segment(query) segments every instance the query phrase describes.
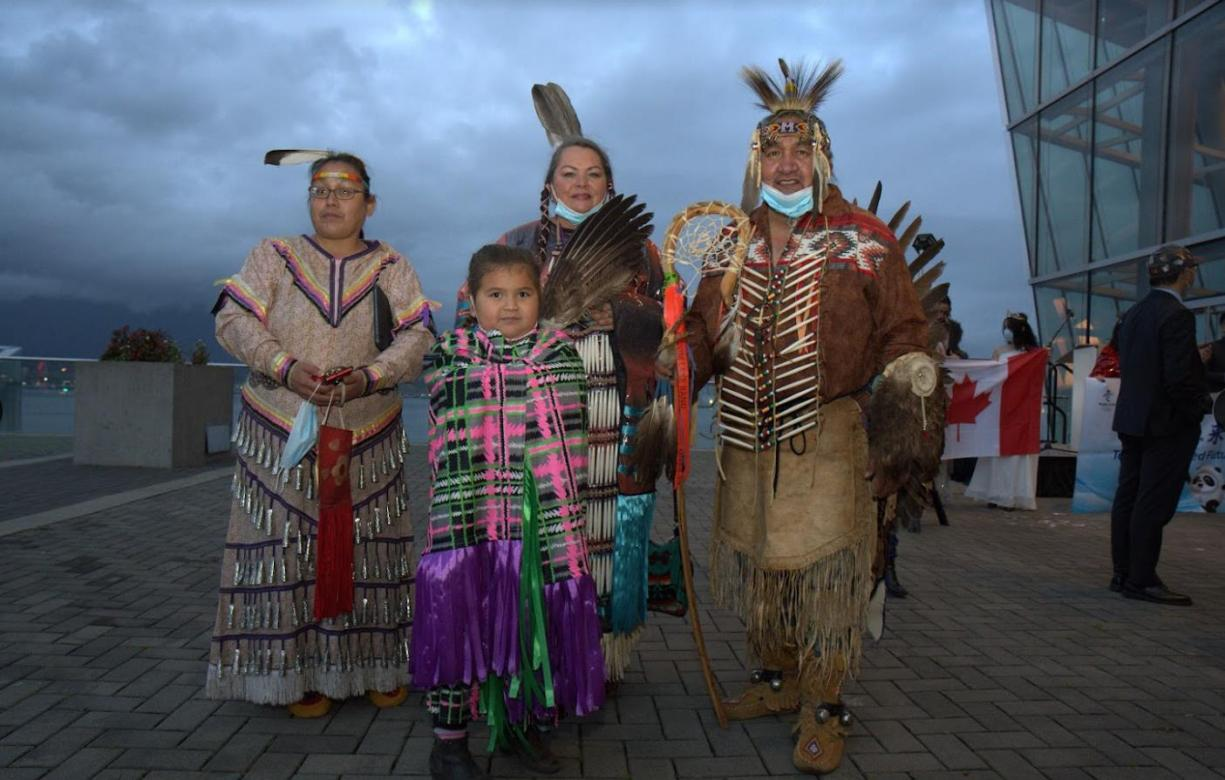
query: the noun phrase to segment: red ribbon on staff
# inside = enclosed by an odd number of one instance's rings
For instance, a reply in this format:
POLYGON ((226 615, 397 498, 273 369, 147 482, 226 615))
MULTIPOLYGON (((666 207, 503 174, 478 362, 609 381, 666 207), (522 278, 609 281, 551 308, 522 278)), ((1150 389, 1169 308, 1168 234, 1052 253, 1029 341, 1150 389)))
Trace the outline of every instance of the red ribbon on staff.
POLYGON ((666 287, 664 297, 664 318, 666 327, 674 332, 676 338, 675 347, 674 399, 673 403, 676 428, 676 461, 672 484, 678 488, 687 479, 690 469, 690 375, 688 350, 683 338, 686 332, 684 324, 685 300, 678 280, 672 280, 666 287))
POLYGON ((332 618, 352 610, 354 595, 353 568, 353 509, 350 480, 350 458, 353 442, 353 433, 349 430, 322 425, 319 429, 317 453, 319 512, 317 530, 317 559, 314 615, 316 619, 332 618))

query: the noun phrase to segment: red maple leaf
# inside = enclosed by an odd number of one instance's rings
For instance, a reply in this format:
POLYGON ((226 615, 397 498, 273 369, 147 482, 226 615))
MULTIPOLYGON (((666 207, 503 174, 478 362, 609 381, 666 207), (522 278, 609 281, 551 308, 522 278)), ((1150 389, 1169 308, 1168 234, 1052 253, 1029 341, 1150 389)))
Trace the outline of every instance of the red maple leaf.
POLYGON ((976 394, 977 386, 967 373, 962 380, 954 384, 952 395, 947 411, 946 423, 950 425, 957 424, 957 440, 960 441, 960 424, 975 424, 980 413, 990 405, 990 393, 976 394))

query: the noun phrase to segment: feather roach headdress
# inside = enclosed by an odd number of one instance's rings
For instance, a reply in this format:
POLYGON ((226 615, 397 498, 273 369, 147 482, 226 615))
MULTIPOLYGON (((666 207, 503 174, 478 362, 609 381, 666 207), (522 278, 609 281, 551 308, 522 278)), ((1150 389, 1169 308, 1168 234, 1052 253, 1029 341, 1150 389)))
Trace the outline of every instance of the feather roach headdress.
POLYGON ((760 157, 763 146, 776 142, 781 135, 797 135, 813 144, 814 179, 813 184, 814 208, 819 212, 832 177, 832 157, 829 140, 824 124, 815 114, 844 70, 841 60, 835 60, 824 67, 810 68, 801 62, 789 64, 781 58, 778 62, 782 78, 781 83, 758 66, 747 66, 742 69, 742 78, 759 99, 758 106, 770 112, 755 128, 750 139, 750 152, 745 176, 741 208, 747 212, 756 207, 760 197, 761 179, 760 157))

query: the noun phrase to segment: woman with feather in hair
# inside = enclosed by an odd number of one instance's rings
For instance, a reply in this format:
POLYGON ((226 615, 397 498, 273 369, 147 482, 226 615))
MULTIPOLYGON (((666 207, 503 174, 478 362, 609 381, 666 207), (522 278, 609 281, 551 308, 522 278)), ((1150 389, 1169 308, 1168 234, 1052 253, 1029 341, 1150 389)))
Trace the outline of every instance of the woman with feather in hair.
MULTIPOLYGON (((606 304, 580 312, 563 327, 575 343, 587 372, 591 465, 587 502, 587 542, 599 598, 607 679, 614 684, 621 679, 647 615, 649 534, 655 506, 655 483, 661 467, 659 459, 641 468, 631 468, 629 456, 639 420, 655 395, 654 355, 662 336, 662 301, 663 276, 656 247, 649 239, 643 242, 638 272, 629 284, 604 280, 621 288, 607 291, 606 304)), ((553 148, 540 197, 538 219, 505 232, 496 243, 532 251, 540 265, 544 287, 548 291, 557 260, 579 227, 615 196, 610 158, 600 145, 582 135, 582 128, 566 93, 555 83, 532 88, 534 106, 553 148)), ((456 325, 472 323, 467 284, 458 293, 456 325)))
POLYGON ((377 707, 395 707, 408 696, 413 534, 402 464, 407 448, 397 384, 414 379, 433 340, 430 307, 410 261, 384 242, 364 239, 363 228, 378 205, 364 161, 352 154, 312 150, 274 150, 264 158, 268 164, 311 163, 307 197, 313 234, 263 239, 252 251, 240 271, 226 280, 213 311, 218 342, 251 369, 243 388, 235 441, 238 454, 206 685, 207 697, 287 706, 294 717, 323 718, 334 701, 366 694, 377 707))

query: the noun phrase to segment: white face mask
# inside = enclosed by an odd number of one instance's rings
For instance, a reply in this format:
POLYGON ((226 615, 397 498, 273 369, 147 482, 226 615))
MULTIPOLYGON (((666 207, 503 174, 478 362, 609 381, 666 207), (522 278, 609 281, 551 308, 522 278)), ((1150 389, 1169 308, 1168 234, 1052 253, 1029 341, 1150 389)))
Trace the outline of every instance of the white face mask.
POLYGON ((1002 332, 1005 343, 1009 344, 1013 344, 1014 337, 1012 331, 1006 328, 1004 328, 1002 332))
POLYGON ((297 465, 315 445, 318 435, 317 409, 313 403, 304 400, 301 403, 278 463, 278 471, 284 471, 297 465))

